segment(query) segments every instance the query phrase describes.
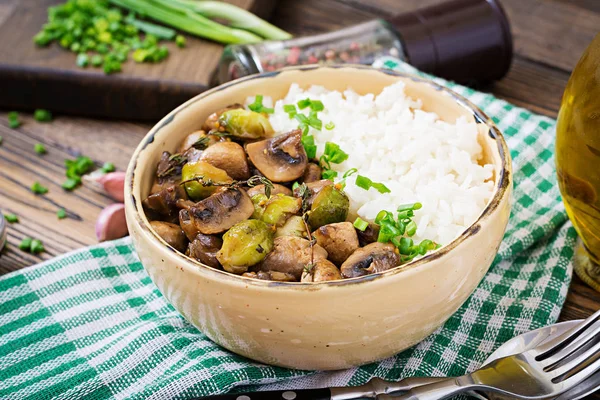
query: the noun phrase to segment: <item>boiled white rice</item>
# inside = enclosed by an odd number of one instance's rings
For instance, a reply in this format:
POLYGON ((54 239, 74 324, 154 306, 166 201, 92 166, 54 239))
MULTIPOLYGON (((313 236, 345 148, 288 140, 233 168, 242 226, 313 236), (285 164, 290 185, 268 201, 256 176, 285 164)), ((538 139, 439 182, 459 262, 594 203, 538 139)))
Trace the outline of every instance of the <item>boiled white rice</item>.
MULTIPOLYGON (((385 88, 379 95, 369 94, 362 96, 349 89, 343 92, 330 91, 321 86, 313 86, 305 91, 294 83, 285 98, 274 103, 275 112, 270 115, 270 122, 278 135, 298 128, 298 121, 290 118, 283 108, 284 104, 294 104, 303 99, 321 100, 326 108, 318 114, 323 123, 323 131, 310 130, 318 147, 317 158, 322 155, 326 142, 334 142, 350 155, 344 163, 331 165, 339 174, 338 181, 348 169, 357 168, 359 174, 386 185, 392 193, 382 194, 372 188, 367 191, 355 185, 356 173, 347 179, 345 190, 350 199, 350 221, 357 216, 372 222, 380 210, 395 211, 400 204, 422 202, 423 208, 417 211, 414 219, 418 227, 415 242, 427 238, 442 244, 448 244, 475 221, 486 205, 494 190, 492 165, 480 165, 483 150, 477 140, 478 131, 475 123, 460 118, 453 124, 441 121, 436 114, 422 111, 420 102, 405 95, 403 82, 398 82, 385 88), (325 125, 331 122, 336 126, 330 130, 325 129, 325 125)), ((273 106, 272 98, 263 98, 264 106, 273 106)), ((255 98, 249 97, 246 104, 252 103, 255 98)))

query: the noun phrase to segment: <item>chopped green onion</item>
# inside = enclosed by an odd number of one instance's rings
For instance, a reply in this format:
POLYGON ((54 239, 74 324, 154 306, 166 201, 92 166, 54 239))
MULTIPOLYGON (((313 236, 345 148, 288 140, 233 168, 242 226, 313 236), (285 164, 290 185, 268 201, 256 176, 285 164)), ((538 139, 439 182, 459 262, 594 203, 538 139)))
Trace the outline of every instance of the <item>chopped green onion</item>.
POLYGON ((301 100, 297 102, 298 108, 303 109, 310 106, 311 105, 311 101, 309 98, 305 98, 307 99, 301 100))
POLYGON ((317 113, 313 111, 312 110, 309 114, 308 119, 308 124, 314 128, 318 130, 322 130, 322 121, 317 117, 317 113))
POLYGON ((389 188, 382 183, 372 183, 371 186, 372 187, 382 194, 386 193, 390 193, 391 191, 389 188))
POLYGON ((262 103, 263 99, 263 95, 256 95, 254 102, 247 107, 252 111, 260 113, 264 113, 271 114, 274 112, 274 109, 265 107, 262 103))
POLYGON ((32 241, 33 239, 29 237, 24 237, 18 246, 20 250, 21 250, 29 252, 31 247, 32 241))
POLYGON ((326 142, 324 155, 325 153, 328 157, 330 162, 335 164, 339 164, 343 162, 348 159, 349 155, 341 149, 339 145, 331 142, 326 142))
POLYGON ((48 191, 48 189, 42 185, 37 181, 35 181, 30 188, 33 193, 41 195, 46 194, 48 191))
POLYGON ((105 162, 101 168, 103 172, 108 173, 116 171, 114 170, 116 169, 114 164, 110 162, 105 162))
POLYGON ((177 35, 175 39, 176 45, 180 48, 184 48, 186 45, 186 41, 185 37, 181 35, 177 35))
POLYGON ((404 237, 403 237, 401 238, 400 239, 400 246, 398 246, 398 247, 400 254, 406 255, 410 254, 410 250, 413 245, 414 244, 412 239, 404 237))
POLYGON ((15 129, 19 127, 21 124, 20 120, 19 119, 19 115, 17 112, 13 111, 14 112, 9 112, 7 115, 8 123, 9 121, 9 126, 11 129, 15 129))
POLYGON ((322 179, 327 179, 333 181, 334 179, 334 178, 338 176, 338 172, 333 170, 327 169, 322 171, 322 179))
POLYGON ((36 143, 34 146, 34 150, 37 154, 42 155, 47 153, 47 151, 44 145, 40 143, 36 143))
POLYGON ((386 243, 390 241, 393 238, 400 235, 400 233, 398 229, 391 223, 385 222, 380 225, 380 228, 377 241, 379 242, 386 243))
POLYGON ((316 157, 317 145, 316 147, 314 136, 310 135, 303 135, 301 139, 301 141, 309 159, 312 159, 316 157))
POLYGON ((91 57, 91 65, 95 67, 98 67, 102 65, 104 60, 103 61, 103 57, 99 54, 96 54, 91 57))
POLYGON ((30 250, 31 253, 36 254, 43 252, 45 249, 43 244, 40 240, 36 239, 35 239, 31 241, 30 250))
POLYGON ((381 210, 377 215, 375 219, 375 224, 380 224, 385 221, 392 222, 394 221, 392 212, 387 211, 385 210, 381 210))
POLYGON ((365 190, 369 190, 372 184, 372 181, 368 178, 361 175, 357 175, 357 177, 355 181, 356 186, 357 186, 365 190))
POLYGON ((283 107, 284 113, 285 111, 288 115, 290 119, 294 118, 297 113, 297 110, 295 105, 284 105, 283 107))
POLYGON ((397 216, 398 220, 405 220, 413 217, 414 215, 414 213, 412 209, 408 209, 398 213, 397 216))
POLYGON ((297 182, 294 182, 292 186, 292 190, 296 190, 300 185, 299 182, 295 181, 297 182))
POLYGON ((329 122, 325 125, 325 127, 327 130, 331 130, 335 128, 335 124, 331 121, 329 122))
POLYGON ((417 227, 416 223, 415 222, 411 220, 406 226, 406 234, 411 237, 416 233, 417 227))
POLYGON ((68 191, 72 191, 73 190, 79 185, 81 181, 73 178, 68 178, 63 182, 62 187, 62 188, 68 191))
POLYGON ((369 224, 368 222, 363 220, 359 217, 357 217, 353 224, 354 227, 360 231, 365 231, 369 224))
POLYGON ((52 120, 52 115, 48 110, 40 109, 36 109, 34 112, 34 119, 39 122, 48 122, 52 120))
POLYGON ((89 64, 89 56, 85 53, 79 53, 76 59, 76 65, 81 68, 84 68, 88 66, 89 64))
POLYGON ((414 203, 404 204, 398 207, 396 211, 401 212, 405 210, 417 210, 422 208, 422 204, 418 202, 414 203))
POLYGON ((355 168, 352 168, 350 169, 344 173, 343 178, 346 178, 358 172, 359 171, 355 168))
POLYGON ((19 221, 19 219, 17 215, 13 214, 5 214, 4 217, 7 222, 12 223, 18 223, 19 221))
POLYGON ((67 217, 66 212, 64 208, 59 208, 61 209, 57 210, 57 215, 58 219, 63 219, 67 217))
POLYGON ((310 110, 318 112, 318 111, 322 111, 324 110, 324 106, 322 102, 319 100, 311 100, 310 103, 310 110))

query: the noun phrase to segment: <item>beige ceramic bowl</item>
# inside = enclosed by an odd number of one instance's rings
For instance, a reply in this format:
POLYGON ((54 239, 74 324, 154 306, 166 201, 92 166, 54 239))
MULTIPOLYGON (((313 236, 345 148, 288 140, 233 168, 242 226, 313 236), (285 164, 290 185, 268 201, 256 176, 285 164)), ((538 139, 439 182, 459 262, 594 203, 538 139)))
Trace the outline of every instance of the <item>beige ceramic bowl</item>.
POLYGON ((150 276, 165 297, 184 317, 215 342, 236 353, 264 363, 293 368, 327 370, 347 368, 391 356, 419 342, 444 323, 464 302, 480 282, 495 256, 509 218, 512 178, 509 154, 503 137, 493 123, 480 111, 465 99, 429 81, 414 77, 365 67, 309 67, 244 78, 208 91, 192 99, 169 114, 150 131, 135 151, 127 171, 125 205, 129 230, 142 263, 150 276), (205 118, 213 111, 256 94, 282 99, 293 82, 305 87, 314 83, 330 89, 345 90, 349 85, 360 94, 378 93, 386 86, 398 80, 405 81, 407 94, 423 100, 424 110, 436 112, 442 119, 452 122, 460 115, 479 122, 481 143, 485 151, 485 162, 495 164, 495 194, 477 221, 458 238, 438 251, 409 264, 385 272, 358 278, 322 283, 278 283, 241 277, 202 265, 175 251, 153 232, 143 212, 141 202, 147 195, 152 184, 154 172, 162 151, 174 151, 185 136, 200 127, 205 118))

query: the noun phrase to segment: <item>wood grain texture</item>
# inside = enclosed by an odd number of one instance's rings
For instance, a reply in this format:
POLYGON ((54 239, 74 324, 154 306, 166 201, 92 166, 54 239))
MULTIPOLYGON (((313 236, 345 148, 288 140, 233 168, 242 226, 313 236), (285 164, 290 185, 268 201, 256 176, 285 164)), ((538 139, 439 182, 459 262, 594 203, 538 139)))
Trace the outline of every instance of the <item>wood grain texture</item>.
MULTIPOLYGON (((60 187, 64 174, 63 159, 78 154, 88 155, 98 163, 111 160, 121 169, 125 168, 130 155, 140 139, 148 129, 148 125, 123 122, 108 122, 60 116, 50 124, 37 123, 29 117, 24 117, 24 126, 16 130, 8 129, 5 114, 0 114, 0 136, 4 136, 4 145, 0 147, 0 208, 21 216, 21 223, 9 226, 9 245, 0 258, 0 274, 21 268, 81 246, 95 243, 94 221, 101 208, 112 202, 107 197, 86 187, 67 194, 60 187), (42 237, 48 251, 40 256, 32 256, 15 248, 24 235, 42 237), (49 194, 43 197, 33 196, 27 188, 35 178, 50 188, 49 194), (60 205, 70 211, 70 219, 58 221, 54 213, 60 205), (43 142, 49 150, 47 155, 40 157, 33 152, 33 144, 43 142)), ((600 20, 600 2, 593 0, 500 0, 510 18, 515 36, 515 57, 511 70, 505 79, 482 89, 518 105, 551 117, 556 117, 562 94, 570 73, 581 53, 597 32, 600 20)), ((398 13, 440 1, 436 0, 280 0, 271 17, 279 26, 296 34, 323 32, 369 19, 398 13)), ((565 306, 561 315, 561 320, 584 318, 600 308, 600 295, 574 277, 565 306)), ((4 11, 0 5, 0 21, 4 11)), ((150 74, 159 73, 151 69, 150 74)))
MULTIPOLYGON (((171 53, 166 60, 157 64, 139 64, 130 59, 123 66, 123 72, 108 77, 98 68, 78 68, 75 63, 76 55, 61 48, 55 43, 45 49, 33 45, 32 39, 47 19, 46 10, 49 5, 60 4, 63 0, 0 0, 0 57, 0 106, 26 110, 41 108, 78 115, 145 120, 156 120, 178 105, 206 89, 222 52, 222 45, 188 35, 185 49, 178 49, 173 42, 165 42, 171 53)), ((275 4, 275 0, 227 0, 243 8, 252 10, 265 17, 269 16, 275 4)))

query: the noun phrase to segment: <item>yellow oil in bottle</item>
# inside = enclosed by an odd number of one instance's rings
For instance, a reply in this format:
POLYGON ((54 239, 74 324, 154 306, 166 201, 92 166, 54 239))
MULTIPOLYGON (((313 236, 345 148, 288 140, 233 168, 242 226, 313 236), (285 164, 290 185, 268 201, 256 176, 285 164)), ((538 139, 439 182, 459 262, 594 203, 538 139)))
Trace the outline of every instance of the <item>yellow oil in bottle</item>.
POLYGON ((586 50, 573 72, 564 93, 558 117, 556 143, 556 162, 559 185, 568 214, 584 244, 591 261, 576 263, 575 270, 581 278, 600 292, 600 121, 600 35, 598 35, 586 50))

